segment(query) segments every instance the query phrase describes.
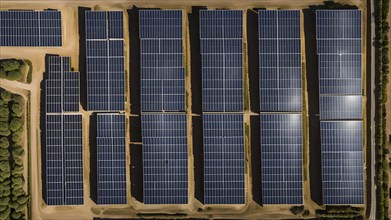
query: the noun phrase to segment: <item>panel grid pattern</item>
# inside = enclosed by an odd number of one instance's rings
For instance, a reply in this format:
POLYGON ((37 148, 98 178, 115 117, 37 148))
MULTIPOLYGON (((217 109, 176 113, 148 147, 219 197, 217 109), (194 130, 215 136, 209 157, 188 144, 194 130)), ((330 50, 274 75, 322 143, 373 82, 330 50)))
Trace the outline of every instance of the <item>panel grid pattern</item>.
POLYGON ((74 112, 79 112, 79 72, 70 72, 70 57, 50 56, 49 55, 48 60, 46 74, 47 72, 47 79, 45 80, 46 90, 46 112, 49 113, 74 112))
POLYGON ((97 166, 98 185, 97 202, 99 204, 127 204, 126 187, 126 142, 125 140, 126 136, 125 125, 126 119, 124 114, 97 114, 97 166))
POLYGON ((125 108, 125 87, 124 54, 123 25, 123 11, 112 11, 108 12, 102 11, 86 11, 85 17, 86 29, 86 47, 87 81, 87 109, 94 111, 123 111, 125 108))
POLYGON ((188 151, 187 128, 187 118, 186 114, 147 113, 149 114, 142 114, 142 131, 143 153, 144 187, 144 204, 188 204, 188 151))
POLYGON ((243 19, 242 11, 238 10, 200 10, 200 38, 202 65, 202 103, 204 112, 243 112, 243 64, 242 57, 243 49, 242 45, 243 31, 243 19))
POLYGON ((245 163, 244 158, 244 133, 243 114, 203 114, 204 148, 204 200, 205 204, 245 204, 245 190, 244 167, 245 163))
POLYGON ((322 161, 323 202, 325 204, 364 204, 364 185, 363 154, 363 130, 362 121, 323 121, 321 124, 322 161))
POLYGON ((259 26, 258 25, 259 36, 259 63, 260 107, 261 112, 284 112, 301 111, 302 107, 301 54, 300 23, 300 10, 258 10, 259 26))
POLYGON ((145 112, 172 111, 185 111, 185 71, 183 59, 182 18, 182 10, 141 10, 139 15, 140 17, 140 33, 141 55, 141 109, 145 112))
POLYGON ((321 113, 320 111, 321 120, 336 119, 363 119, 362 110, 363 106, 362 105, 362 96, 356 95, 343 95, 341 96, 320 96, 320 107, 321 113))
POLYGON ((0 46, 21 47, 62 47, 62 42, 61 11, 0 11, 0 46))
POLYGON ((82 115, 78 114, 74 115, 55 114, 46 115, 46 184, 46 199, 47 205, 83 205, 83 149, 82 126, 82 115))

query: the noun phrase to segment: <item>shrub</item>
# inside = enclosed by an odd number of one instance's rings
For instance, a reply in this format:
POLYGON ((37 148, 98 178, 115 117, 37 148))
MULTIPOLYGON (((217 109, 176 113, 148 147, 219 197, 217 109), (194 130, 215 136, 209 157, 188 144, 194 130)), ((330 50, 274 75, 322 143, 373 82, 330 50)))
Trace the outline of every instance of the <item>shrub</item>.
POLYGON ((2 137, 1 139, 0 137, 0 147, 6 149, 8 149, 9 145, 9 142, 7 138, 6 137, 2 137))
POLYGON ((0 68, 0 77, 1 79, 5 79, 7 74, 6 75, 6 71, 1 67, 0 68))
POLYGON ((14 211, 11 213, 11 217, 14 219, 21 219, 21 218, 23 214, 23 212, 18 212, 14 211))
POLYGON ((8 80, 12 80, 12 81, 20 79, 22 75, 21 71, 18 69, 14 70, 13 70, 9 72, 8 71, 7 78, 8 80))
POLYGON ((302 214, 304 210, 304 206, 292 206, 290 209, 291 213, 295 215, 297 215, 302 214))
POLYGON ((12 107, 13 116, 21 117, 23 114, 23 105, 19 103, 14 103, 13 102, 12 107))
POLYGON ((16 60, 6 60, 1 62, 1 66, 4 70, 5 71, 7 72, 21 68, 20 67, 20 63, 16 60))
POLYGON ((4 99, 5 103, 9 103, 7 102, 11 101, 12 97, 11 93, 8 92, 4 90, 1 92, 1 97, 3 101, 4 99))
POLYGON ((20 129, 23 123, 22 119, 20 118, 16 118, 18 117, 14 118, 11 121, 10 126, 10 130, 15 132, 16 130, 20 129))

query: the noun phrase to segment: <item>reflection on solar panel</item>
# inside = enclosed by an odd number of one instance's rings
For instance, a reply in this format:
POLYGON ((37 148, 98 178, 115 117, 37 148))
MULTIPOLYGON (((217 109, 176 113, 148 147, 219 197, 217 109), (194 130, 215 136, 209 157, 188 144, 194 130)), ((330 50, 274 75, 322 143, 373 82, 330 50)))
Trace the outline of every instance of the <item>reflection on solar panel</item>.
POLYGON ((140 10, 140 27, 141 61, 141 105, 142 111, 185 111, 185 71, 183 61, 182 23, 182 10, 140 10))
POLYGON ((46 117, 46 181, 44 189, 46 189, 46 201, 47 205, 79 205, 83 204, 83 157, 82 116, 79 114, 70 115, 56 114, 48 114, 46 117))
POLYGON ((321 120, 334 119, 363 119, 362 110, 362 97, 358 95, 344 95, 342 96, 320 96, 320 110, 321 110, 320 114, 321 120))
POLYGON ((323 204, 364 204, 364 184, 363 180, 364 176, 363 169, 363 130, 362 121, 325 121, 321 123, 322 162, 323 197, 323 204))
POLYGON ((302 150, 303 146, 302 141, 302 119, 301 114, 261 114, 260 119, 262 155, 262 188, 263 204, 303 204, 302 179, 302 150))
POLYGON ((243 97, 242 50, 243 24, 242 11, 238 10, 200 10, 200 31, 202 63, 203 109, 204 112, 239 112, 243 111, 243 97))
POLYGON ((317 18, 317 46, 319 62, 320 111, 321 120, 327 120, 321 122, 322 171, 323 201, 324 204, 363 204, 363 177, 364 173, 363 154, 363 132, 362 121, 351 121, 353 120, 362 119, 361 74, 361 11, 357 10, 318 10, 316 14, 317 18))
POLYGON ((188 204, 188 158, 187 125, 187 118, 186 114, 177 114, 150 113, 142 115, 142 131, 143 153, 144 187, 144 204, 188 204))
POLYGON ((245 190, 244 167, 245 163, 244 158, 244 135, 243 114, 203 114, 204 146, 204 200, 205 204, 245 204, 245 190))
POLYGON ((74 112, 79 112, 79 72, 72 72, 70 69, 70 57, 48 56, 47 68, 46 72, 47 74, 47 78, 45 82, 46 88, 46 112, 49 113, 74 112))
POLYGON ((300 10, 258 10, 259 26, 258 25, 259 34, 259 62, 260 106, 261 112, 294 111, 302 111, 302 99, 301 90, 302 86, 301 79, 301 51, 300 28, 300 10))
POLYGON ((320 94, 362 94, 361 87, 361 55, 362 51, 361 46, 361 11, 357 10, 317 10, 316 14, 317 26, 317 47, 319 58, 319 76, 320 94))
POLYGON ((0 11, 0 19, 1 23, 0 28, 0 46, 10 46, 43 47, 62 47, 61 15, 60 11, 0 11))
POLYGON ((124 51, 123 28, 123 13, 120 11, 86 11, 85 17, 86 27, 86 42, 87 76, 87 109, 94 111, 121 111, 125 109, 124 70, 124 51))
POLYGON ((125 139, 126 135, 125 130, 125 123, 126 119, 124 114, 97 114, 97 165, 98 190, 97 197, 97 204, 127 204, 126 189, 126 144, 125 139))

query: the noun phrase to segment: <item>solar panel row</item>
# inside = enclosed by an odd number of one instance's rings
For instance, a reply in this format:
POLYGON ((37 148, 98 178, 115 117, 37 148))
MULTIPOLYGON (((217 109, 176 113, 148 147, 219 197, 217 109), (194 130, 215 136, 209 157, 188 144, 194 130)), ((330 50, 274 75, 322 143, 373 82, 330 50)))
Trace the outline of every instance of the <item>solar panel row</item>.
POLYGON ((86 38, 86 53, 87 75, 87 109, 94 111, 123 111, 125 108, 125 83, 124 79, 125 75, 124 68, 124 51, 123 28, 123 11, 85 11, 86 38))
POLYGON ((302 78, 301 59, 300 10, 258 10, 259 55, 260 115, 260 136, 261 152, 262 200, 263 204, 303 204, 302 178, 302 153, 303 147, 302 116, 302 78))
POLYGON ((202 62, 202 86, 203 112, 243 112, 243 63, 242 56, 243 18, 242 11, 238 10, 200 10, 200 39, 202 62))
POLYGON ((46 73, 48 78, 45 80, 46 96, 46 112, 49 113, 74 112, 79 112, 79 72, 72 72, 70 68, 70 57, 48 56, 47 68, 46 73))
POLYGON ((96 136, 97 150, 97 204, 127 204, 126 187, 126 129, 125 131, 126 118, 125 114, 111 113, 109 114, 97 114, 97 138, 96 136))
POLYGON ((360 10, 319 10, 316 12, 317 20, 317 44, 319 64, 319 72, 321 132, 323 204, 364 204, 364 174, 363 147, 362 102, 361 89, 362 83, 361 50, 361 27, 362 23, 360 10))
POLYGON ((44 189, 46 189, 46 201, 47 205, 83 205, 83 152, 82 123, 82 114, 65 115, 60 113, 61 114, 46 114, 46 181, 44 189))
POLYGON ((187 127, 187 113, 177 113, 185 110, 186 105, 185 86, 185 77, 182 31, 182 10, 140 10, 139 19, 141 54, 141 110, 143 154, 143 173, 144 177, 143 188, 144 204, 188 204, 188 150, 187 127))
POLYGON ((14 46, 37 47, 62 47, 61 11, 0 11, 0 46, 8 46, 12 47, 14 46))
POLYGON ((139 12, 140 22, 141 65, 141 109, 145 112, 172 111, 185 111, 185 72, 183 59, 182 18, 182 10, 142 10, 139 12))

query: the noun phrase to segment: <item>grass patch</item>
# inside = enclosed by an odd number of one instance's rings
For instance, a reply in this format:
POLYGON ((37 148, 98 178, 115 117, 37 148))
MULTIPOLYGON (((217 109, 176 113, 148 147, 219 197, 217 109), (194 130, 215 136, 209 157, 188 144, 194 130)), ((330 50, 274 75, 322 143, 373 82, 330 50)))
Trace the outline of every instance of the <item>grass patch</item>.
POLYGON ((33 66, 31 61, 27 59, 24 59, 24 62, 29 66, 29 70, 26 78, 26 82, 29 84, 31 84, 32 80, 32 76, 33 66))
MULTIPOLYGON (((31 126, 30 122, 31 116, 31 93, 32 92, 28 91, 28 98, 26 111, 27 121, 27 146, 28 162, 27 167, 28 165, 28 178, 27 176, 28 182, 28 195, 31 195, 31 126)), ((28 206, 28 219, 31 220, 32 218, 32 199, 29 199, 28 206)))

